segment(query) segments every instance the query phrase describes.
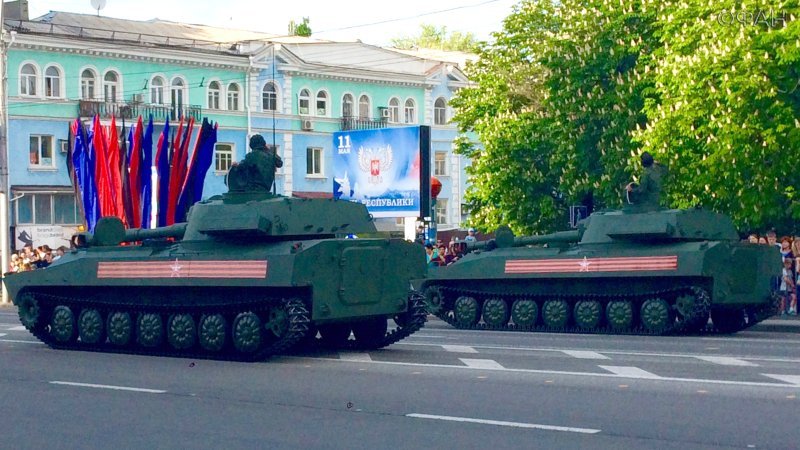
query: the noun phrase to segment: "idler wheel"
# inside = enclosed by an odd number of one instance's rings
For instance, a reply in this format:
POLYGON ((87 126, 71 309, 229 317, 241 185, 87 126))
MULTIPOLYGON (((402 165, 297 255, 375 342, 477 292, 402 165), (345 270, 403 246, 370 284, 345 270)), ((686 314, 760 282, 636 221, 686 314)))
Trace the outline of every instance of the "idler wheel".
POLYGON ((102 316, 98 310, 94 309, 85 309, 81 311, 78 320, 78 330, 81 343, 90 344, 97 344, 103 342, 104 322, 102 316))
POLYGON ((484 302, 482 313, 483 319, 486 324, 493 327, 500 327, 505 326, 508 322, 510 314, 508 306, 504 300, 497 298, 490 298, 484 302))
POLYGON ((50 333, 55 340, 62 343, 72 342, 76 336, 76 324, 74 315, 71 309, 66 306, 60 305, 55 307, 52 314, 50 324, 50 333))
POLYGON ((569 304, 564 300, 548 300, 544 302, 542 309, 542 315, 544 324, 548 327, 553 328, 564 328, 568 322, 569 316, 569 304))
POLYGON ((335 323, 322 325, 318 327, 322 343, 327 346, 341 346, 349 339, 351 332, 351 325, 346 323, 335 323))
POLYGON ((129 344, 131 340, 133 332, 133 322, 129 313, 120 311, 109 314, 107 320, 107 324, 106 328, 109 341, 112 344, 120 346, 124 346, 129 344))
POLYGON ((183 350, 191 348, 195 344, 197 332, 194 319, 188 314, 177 314, 170 317, 168 324, 168 328, 167 337, 169 342, 172 347, 178 350, 183 350))
POLYGON ((455 300, 453 313, 456 324, 460 327, 470 327, 476 324, 479 318, 479 306, 477 301, 475 298, 467 296, 461 296, 455 300))
POLYGON ((219 351, 224 347, 226 338, 227 326, 225 318, 220 314, 214 314, 212 315, 205 315, 201 317, 199 324, 199 343, 205 350, 213 352, 219 351))
POLYGON ((234 346, 239 352, 246 353, 251 353, 256 351, 261 345, 262 340, 261 327, 261 320, 255 313, 249 312, 245 312, 237 315, 233 323, 233 342, 234 346))
POLYGON ((159 346, 163 341, 163 337, 164 333, 163 328, 163 320, 159 314, 151 313, 144 313, 139 315, 137 323, 137 342, 142 346, 151 348, 159 346))
POLYGON ((644 328, 652 332, 658 332, 663 330, 670 324, 670 306, 665 300, 657 298, 655 299, 648 299, 642 304, 641 311, 641 321, 644 328))
POLYGON ((534 300, 517 300, 512 304, 511 314, 511 318, 518 327, 528 328, 534 326, 538 317, 538 306, 534 300))
POLYGON ((18 308, 18 315, 21 323, 28 331, 35 329, 40 322, 41 309, 38 301, 33 294, 26 292, 18 296, 15 302, 18 308))
POLYGON ((282 305, 271 308, 268 314, 268 320, 264 327, 268 330, 271 331, 274 336, 279 338, 284 336, 289 329, 290 323, 289 315, 284 305, 282 305))
POLYGON ((440 289, 436 286, 432 286, 425 289, 424 295, 426 308, 429 313, 434 315, 440 313, 444 307, 444 297, 440 289))
POLYGON ((575 324, 582 329, 592 329, 598 326, 602 317, 602 308, 600 302, 595 300, 581 300, 575 304, 573 313, 574 315, 575 324))
POLYGON ((609 326, 615 330, 623 330, 630 329, 633 323, 633 307, 631 301, 615 300, 609 302, 606 307, 606 318, 609 326))
POLYGON ((356 322, 352 324, 352 330, 357 344, 362 347, 372 347, 380 344, 385 336, 388 328, 386 317, 376 317, 363 321, 356 322))

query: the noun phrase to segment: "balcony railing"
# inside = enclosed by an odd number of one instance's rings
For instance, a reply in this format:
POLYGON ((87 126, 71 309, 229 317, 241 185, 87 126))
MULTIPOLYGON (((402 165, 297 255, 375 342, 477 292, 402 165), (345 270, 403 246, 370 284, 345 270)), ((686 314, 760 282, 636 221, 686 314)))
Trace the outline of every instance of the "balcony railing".
POLYGON ((341 119, 341 131, 356 130, 363 130, 384 128, 388 126, 388 120, 385 118, 375 119, 352 116, 343 116, 341 119))
POLYGON ((80 117, 93 117, 98 114, 101 118, 110 118, 113 116, 117 118, 134 119, 141 115, 145 120, 152 114, 154 120, 158 121, 162 121, 168 118, 171 120, 178 120, 182 117, 187 118, 191 117, 199 121, 202 117, 202 107, 195 105, 182 105, 174 107, 170 105, 154 105, 136 102, 126 103, 80 100, 79 105, 80 117))

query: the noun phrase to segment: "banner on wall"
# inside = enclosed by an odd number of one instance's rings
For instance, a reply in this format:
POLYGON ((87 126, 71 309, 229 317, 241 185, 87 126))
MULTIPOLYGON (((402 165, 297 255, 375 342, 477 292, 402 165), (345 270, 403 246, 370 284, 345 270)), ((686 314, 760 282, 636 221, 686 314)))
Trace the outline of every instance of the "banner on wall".
POLYGON ((430 128, 425 126, 335 132, 333 136, 333 198, 359 202, 366 205, 369 212, 376 218, 409 217, 424 217, 430 215, 430 128))

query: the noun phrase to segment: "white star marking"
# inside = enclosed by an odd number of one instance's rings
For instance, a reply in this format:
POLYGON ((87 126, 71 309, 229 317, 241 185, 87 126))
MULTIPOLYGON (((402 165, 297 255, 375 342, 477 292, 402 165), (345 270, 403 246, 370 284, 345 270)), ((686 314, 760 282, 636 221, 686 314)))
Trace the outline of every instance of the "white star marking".
POLYGON ((177 258, 176 257, 174 264, 170 266, 172 270, 172 274, 171 277, 181 277, 181 270, 183 266, 180 265, 177 258))
POLYGON ((591 263, 592 262, 588 261, 587 257, 584 257, 582 261, 579 264, 580 268, 581 266, 580 272, 587 272, 589 271, 589 267, 591 263))

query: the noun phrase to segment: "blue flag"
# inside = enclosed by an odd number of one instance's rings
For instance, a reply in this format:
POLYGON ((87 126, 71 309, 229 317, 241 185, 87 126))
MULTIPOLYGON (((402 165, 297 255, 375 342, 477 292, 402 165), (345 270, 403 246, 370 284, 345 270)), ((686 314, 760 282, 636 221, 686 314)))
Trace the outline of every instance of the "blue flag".
POLYGON ((156 163, 158 176, 158 195, 157 224, 159 228, 167 225, 167 207, 169 196, 170 156, 169 151, 171 143, 168 117, 165 122, 165 126, 159 139, 156 159, 156 163))
POLYGON ((85 218, 88 232, 93 232, 96 225, 101 215, 95 180, 95 169, 93 141, 93 130, 85 130, 79 121, 76 133, 75 144, 75 149, 72 156, 73 163, 77 181, 80 186, 85 218))
POLYGON ((152 194, 151 172, 151 168, 153 164, 153 141, 152 137, 153 133, 153 117, 150 115, 148 124, 143 136, 141 147, 142 155, 142 162, 139 169, 142 204, 142 228, 150 228, 150 218, 152 206, 151 198, 152 194))
POLYGON ((191 160, 177 204, 175 222, 185 222, 188 211, 192 205, 202 199, 202 192, 206 175, 212 161, 217 137, 216 127, 209 123, 207 119, 204 119, 197 137, 196 145, 191 160))

